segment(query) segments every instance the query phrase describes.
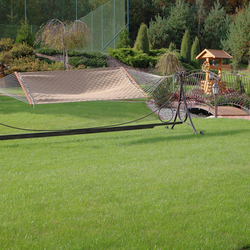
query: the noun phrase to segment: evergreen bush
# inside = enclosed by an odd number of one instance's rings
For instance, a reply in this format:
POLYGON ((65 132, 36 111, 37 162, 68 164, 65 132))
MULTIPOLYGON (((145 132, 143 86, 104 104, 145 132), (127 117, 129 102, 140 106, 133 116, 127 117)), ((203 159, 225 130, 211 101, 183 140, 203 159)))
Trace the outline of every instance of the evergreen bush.
POLYGON ((144 53, 148 54, 149 52, 150 47, 149 43, 148 34, 148 30, 146 24, 142 23, 138 32, 138 34, 135 42, 134 49, 137 51, 142 51, 144 53))
POLYGON ((84 63, 86 59, 85 59, 81 57, 70 57, 69 60, 69 64, 75 67, 77 67, 82 64, 84 64, 84 63))
POLYGON ((5 65, 9 64, 12 60, 14 60, 15 57, 12 55, 11 51, 3 51, 5 52, 1 52, 0 55, 0 62, 1 62, 5 65))
POLYGON ((168 34, 168 31, 169 27, 168 27, 166 18, 159 15, 157 16, 155 16, 155 21, 151 20, 150 24, 149 25, 148 34, 149 40, 152 45, 153 48, 156 49, 164 48, 168 47, 170 38, 168 34))
POLYGON ((116 46, 117 50, 119 48, 130 48, 130 42, 128 30, 127 28, 124 28, 122 32, 119 35, 119 40, 116 46))
POLYGON ((98 68, 102 67, 106 67, 108 66, 106 58, 107 58, 106 55, 101 54, 101 53, 92 52, 90 53, 82 53, 86 56, 84 57, 77 57, 79 56, 71 57, 69 59, 69 64, 75 67, 80 67, 78 66, 83 65, 86 67, 98 68), (88 56, 89 56, 89 58, 85 57, 88 56))
POLYGON ((105 60, 107 59, 107 56, 105 54, 98 52, 84 52, 83 51, 82 56, 84 56, 91 59, 98 58, 105 60))
POLYGON ((34 36, 32 35, 30 27, 27 25, 26 27, 25 24, 22 24, 21 28, 18 31, 18 33, 16 39, 16 44, 20 44, 25 43, 29 45, 29 46, 33 46, 34 40, 34 36))
POLYGON ((144 68, 148 66, 150 61, 150 57, 146 54, 144 53, 140 53, 136 55, 132 57, 133 56, 129 56, 127 60, 127 63, 131 66, 137 68, 144 68))
POLYGON ((165 50, 153 50, 152 53, 153 56, 149 56, 149 55, 140 51, 137 51, 133 49, 125 48, 121 48, 123 49, 109 49, 109 52, 110 56, 130 66, 140 68, 147 67, 150 65, 156 65, 157 62, 159 58, 158 54, 162 54, 165 50))
POLYGON ((151 49, 149 52, 149 56, 156 57, 158 57, 163 54, 166 53, 166 49, 162 48, 161 49, 157 49, 153 50, 151 49))
POLYGON ((184 62, 189 63, 191 60, 191 40, 190 35, 188 30, 186 30, 181 43, 181 55, 183 58, 184 62))
POLYGON ((11 51, 12 55, 16 57, 17 58, 23 57, 27 56, 32 55, 34 54, 34 50, 33 47, 32 47, 25 43, 18 43, 20 44, 15 44, 12 49, 11 51))
POLYGON ((53 49, 51 48, 44 47, 42 48, 41 48, 34 50, 38 53, 45 55, 51 56, 59 54, 62 54, 62 51, 53 49))
POLYGON ((176 46, 172 41, 169 46, 168 51, 171 52, 176 50, 176 46))
POLYGON ((14 44, 14 41, 12 39, 8 38, 2 38, 0 41, 0 52, 3 51, 7 51, 11 50, 14 44))
POLYGON ((107 67, 108 66, 107 61, 101 58, 95 57, 97 58, 92 58, 85 60, 83 64, 88 67, 95 68, 107 67))
POLYGON ((196 37, 192 45, 191 50, 191 61, 196 62, 198 64, 199 64, 199 60, 197 59, 196 58, 197 54, 198 56, 200 52, 200 46, 198 37, 196 37))

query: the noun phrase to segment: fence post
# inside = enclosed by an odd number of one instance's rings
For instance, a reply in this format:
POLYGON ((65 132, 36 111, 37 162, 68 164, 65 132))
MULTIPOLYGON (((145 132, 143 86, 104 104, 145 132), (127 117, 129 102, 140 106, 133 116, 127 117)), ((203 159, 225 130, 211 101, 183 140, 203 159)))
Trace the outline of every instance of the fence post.
POLYGON ((78 0, 76 0, 76 20, 78 20, 78 0))
POLYGON ((26 30, 27 18, 27 0, 25 0, 25 28, 26 30))

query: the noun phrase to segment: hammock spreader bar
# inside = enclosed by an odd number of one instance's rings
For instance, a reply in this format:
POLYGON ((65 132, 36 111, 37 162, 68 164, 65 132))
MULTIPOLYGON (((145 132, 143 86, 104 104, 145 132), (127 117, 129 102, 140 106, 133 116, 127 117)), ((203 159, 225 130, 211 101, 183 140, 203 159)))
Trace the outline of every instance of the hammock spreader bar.
POLYGON ((107 132, 126 131, 131 130, 148 129, 153 128, 157 126, 161 126, 166 125, 164 126, 181 124, 184 122, 180 121, 176 122, 177 121, 174 122, 159 123, 149 124, 136 125, 124 126, 113 127, 93 128, 78 129, 66 130, 58 131, 46 132, 32 133, 20 134, 4 135, 0 136, 0 140, 24 139, 34 138, 47 137, 63 136, 70 135, 78 135, 83 134, 100 133, 107 132))

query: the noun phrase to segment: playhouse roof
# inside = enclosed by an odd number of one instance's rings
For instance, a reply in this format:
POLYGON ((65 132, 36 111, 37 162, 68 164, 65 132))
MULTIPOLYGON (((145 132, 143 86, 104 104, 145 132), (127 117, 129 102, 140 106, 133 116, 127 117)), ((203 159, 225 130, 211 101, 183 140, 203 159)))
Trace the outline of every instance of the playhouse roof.
POLYGON ((206 49, 204 49, 200 54, 196 56, 196 59, 203 59, 210 58, 214 60, 215 59, 232 59, 233 57, 223 50, 206 49))

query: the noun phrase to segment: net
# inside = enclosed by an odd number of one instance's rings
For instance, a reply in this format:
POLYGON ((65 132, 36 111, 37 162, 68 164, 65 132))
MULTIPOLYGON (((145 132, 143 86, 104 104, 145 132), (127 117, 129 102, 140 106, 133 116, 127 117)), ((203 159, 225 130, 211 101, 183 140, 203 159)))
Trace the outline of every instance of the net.
POLYGON ((23 102, 28 103, 29 103, 28 99, 23 89, 18 80, 17 75, 13 73, 14 74, 12 74, 0 79, 0 93, 16 99, 23 102))
POLYGON ((140 87, 146 94, 147 96, 151 96, 156 89, 162 82, 165 79, 169 78, 173 78, 173 76, 161 76, 148 73, 131 69, 125 69, 132 78, 140 87))

